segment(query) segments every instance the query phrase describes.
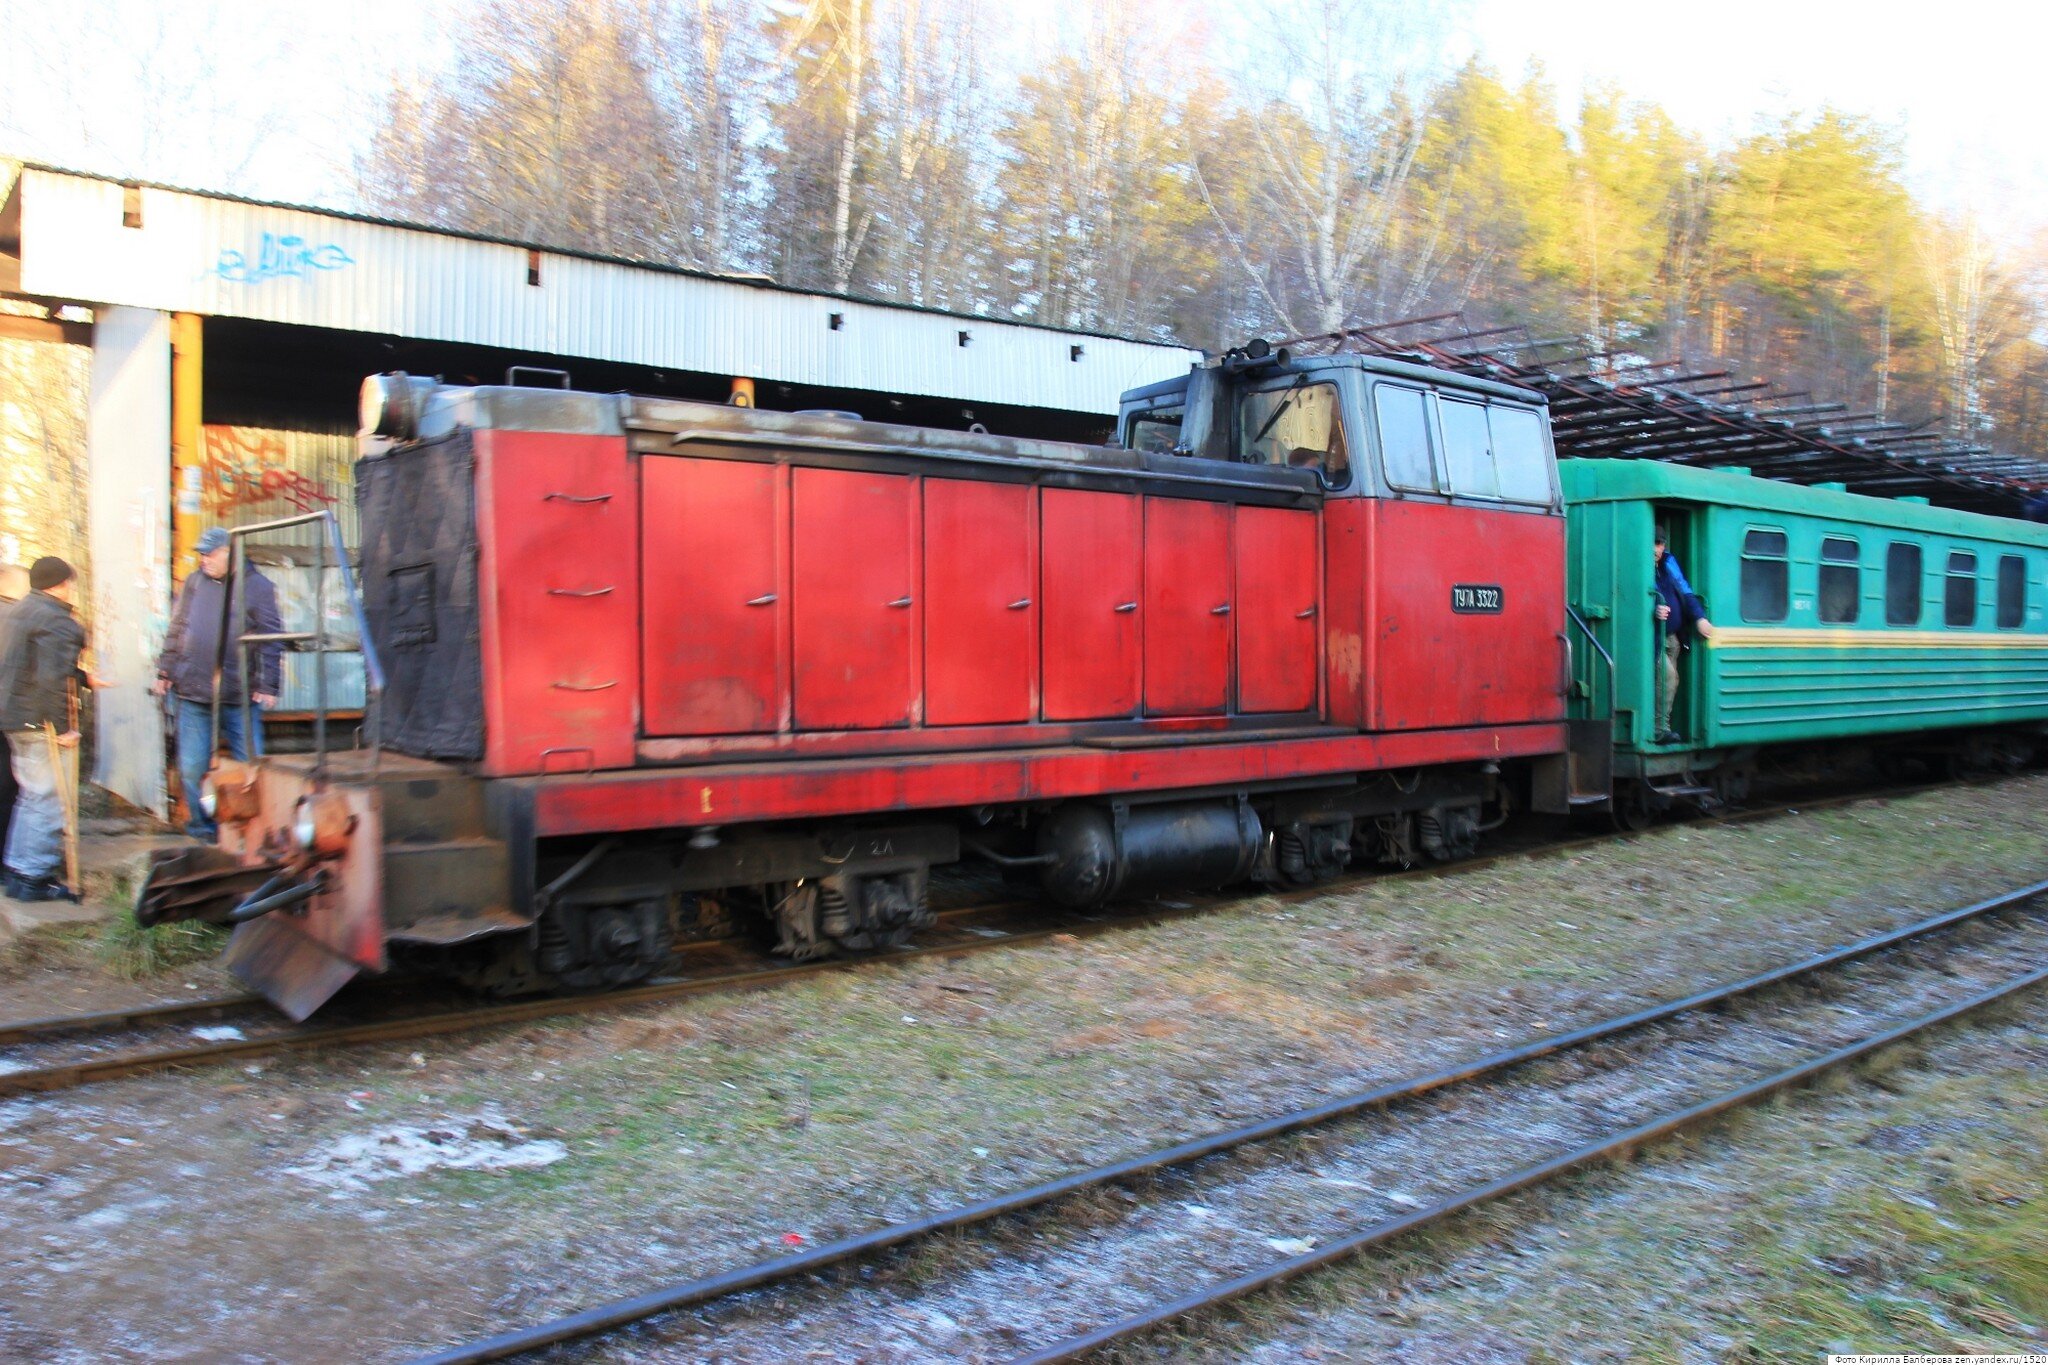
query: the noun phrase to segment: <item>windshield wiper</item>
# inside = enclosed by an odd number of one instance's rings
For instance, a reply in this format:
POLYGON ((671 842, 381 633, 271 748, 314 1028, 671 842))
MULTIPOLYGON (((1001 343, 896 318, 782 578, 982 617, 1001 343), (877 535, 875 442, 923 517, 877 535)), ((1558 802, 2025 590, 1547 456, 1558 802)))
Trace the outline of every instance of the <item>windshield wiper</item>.
POLYGON ((1255 445, 1266 437, 1291 405, 1294 394, 1307 385, 1309 376, 1304 372, 1288 390, 1286 395, 1253 438, 1251 444, 1255 445))

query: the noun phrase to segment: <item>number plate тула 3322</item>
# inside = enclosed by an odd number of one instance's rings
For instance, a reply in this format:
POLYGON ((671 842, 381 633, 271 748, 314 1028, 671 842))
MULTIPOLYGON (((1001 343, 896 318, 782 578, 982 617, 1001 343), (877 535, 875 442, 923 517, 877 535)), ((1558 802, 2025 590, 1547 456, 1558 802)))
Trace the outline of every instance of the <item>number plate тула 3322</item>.
POLYGON ((1499 614, 1502 610, 1503 598, 1502 587, 1495 585, 1456 584, 1451 587, 1451 608, 1455 614, 1499 614))

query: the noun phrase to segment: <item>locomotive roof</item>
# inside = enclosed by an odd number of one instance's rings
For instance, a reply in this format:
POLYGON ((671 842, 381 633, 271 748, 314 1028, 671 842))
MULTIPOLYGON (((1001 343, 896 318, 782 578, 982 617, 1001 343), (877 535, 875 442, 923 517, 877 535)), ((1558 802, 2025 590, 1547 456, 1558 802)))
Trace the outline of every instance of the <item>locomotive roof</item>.
POLYGON ((1636 501, 1685 502, 1827 518, 1889 528, 2048 547, 2048 525, 1957 509, 1931 506, 1923 500, 1886 498, 1848 492, 1838 487, 1795 484, 1724 468, 1704 469, 1645 459, 1560 459, 1560 480, 1567 503, 1636 501))
POLYGON ((1181 457, 1126 449, 862 420, 824 412, 784 412, 688 400, 507 386, 432 387, 424 404, 419 434, 423 440, 445 435, 459 427, 633 437, 638 448, 668 450, 690 443, 819 452, 827 456, 913 458, 967 468, 1001 466, 1118 476, 1163 485, 1204 485, 1254 491, 1268 500, 1311 503, 1321 497, 1322 485, 1312 470, 1181 457))
MULTIPOLYGON (((1547 396, 1535 390, 1477 376, 1459 374, 1441 368, 1396 357, 1355 353, 1344 353, 1325 356, 1294 357, 1284 366, 1271 367, 1274 374, 1314 373, 1318 371, 1348 369, 1406 379, 1432 387, 1472 392, 1537 405, 1548 405, 1547 396)), ((1184 391, 1189 380, 1186 374, 1127 391, 1123 396, 1124 406, 1184 391)))

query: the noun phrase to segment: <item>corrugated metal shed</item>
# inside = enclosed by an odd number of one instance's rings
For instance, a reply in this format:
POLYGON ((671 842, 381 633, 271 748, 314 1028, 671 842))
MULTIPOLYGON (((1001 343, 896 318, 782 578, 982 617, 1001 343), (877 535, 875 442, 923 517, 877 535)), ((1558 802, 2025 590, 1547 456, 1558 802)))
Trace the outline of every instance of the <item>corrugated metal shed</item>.
POLYGON ((20 294, 420 338, 773 381, 1112 415, 1122 391, 1184 372, 1201 354, 1189 349, 870 302, 590 256, 540 250, 537 284, 529 283, 530 249, 521 245, 337 214, 166 188, 142 187, 53 169, 25 169, 18 187, 20 294))
MULTIPOLYGON (((348 547, 358 544, 358 517, 354 499, 352 467, 357 453, 354 434, 336 431, 319 432, 254 426, 208 424, 201 428, 198 508, 202 526, 236 526, 286 518, 309 512, 334 511, 348 547)), ((265 547, 301 547, 315 545, 325 533, 310 525, 267 534, 259 544, 265 547)))

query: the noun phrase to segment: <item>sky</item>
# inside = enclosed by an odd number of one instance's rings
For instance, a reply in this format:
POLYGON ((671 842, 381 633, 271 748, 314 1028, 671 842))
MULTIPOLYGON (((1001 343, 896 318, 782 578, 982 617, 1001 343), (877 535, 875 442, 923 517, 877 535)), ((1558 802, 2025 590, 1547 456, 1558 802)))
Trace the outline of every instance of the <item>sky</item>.
POLYGON ((2048 227, 2048 6, 2033 0, 1954 0, 1941 4, 1892 0, 1716 0, 1679 4, 1642 0, 1567 0, 1563 4, 1510 0, 1475 0, 1468 39, 1489 63, 1513 76, 1538 61, 1568 109, 1585 89, 1608 84, 1661 105, 1681 126, 1726 146, 1762 121, 1830 107, 1880 120, 1903 136, 1909 184, 1927 203, 1949 210, 1975 212, 2001 237, 2021 240, 2048 227))
MULTIPOLYGON (((1683 127, 1725 146, 1763 122, 1829 107, 1879 120, 1901 135, 1911 188, 1930 205, 1979 215, 1996 236, 2019 245, 2048 232, 2047 6, 2027 0, 1952 0, 1942 5, 1884 0, 1723 0, 1674 5, 1653 0, 1450 0, 1453 56, 1475 53, 1512 79, 1537 62, 1569 110, 1583 90, 1607 84, 1660 105, 1683 127)), ((278 0, 255 6, 208 0, 0 0, 0 154, 285 201, 348 206, 354 189, 348 168, 388 71, 443 60, 461 38, 463 0, 359 0, 349 5, 278 0), (223 121, 256 133, 232 147, 198 132, 223 121), (81 21, 106 35, 88 44, 76 40, 81 21)), ((1073 23, 1072 0, 1005 0, 1004 9, 1038 32, 1073 23)), ((1174 10, 1199 24, 1201 5, 1190 0, 1174 10)), ((1300 11, 1276 0, 1277 16, 1300 11)))

